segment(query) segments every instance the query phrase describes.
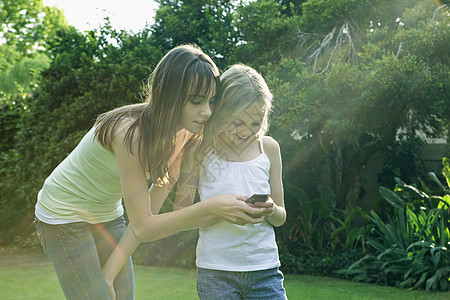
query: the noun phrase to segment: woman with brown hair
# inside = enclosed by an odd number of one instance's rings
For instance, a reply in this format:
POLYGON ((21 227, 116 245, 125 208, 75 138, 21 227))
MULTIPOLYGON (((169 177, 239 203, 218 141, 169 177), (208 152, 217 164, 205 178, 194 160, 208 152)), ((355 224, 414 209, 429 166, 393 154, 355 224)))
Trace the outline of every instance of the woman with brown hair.
MULTIPOLYGON (((126 229, 123 213, 122 198, 126 208, 129 222, 126 236, 141 242, 157 240, 187 229, 222 220, 238 224, 261 222, 263 209, 248 207, 237 195, 223 195, 171 213, 157 215, 162 203, 178 177, 182 155, 187 145, 201 136, 205 122, 209 119, 219 87, 218 78, 219 72, 212 60, 197 47, 184 44, 169 51, 158 64, 150 78, 147 101, 143 103, 121 107, 100 115, 92 128, 68 157, 48 177, 39 193, 35 211, 37 233, 45 252, 54 266, 61 286, 67 299, 109 299, 110 295, 102 271, 103 266, 126 229), (148 189, 147 176, 154 184, 148 189)), ((118 299, 134 299, 134 281, 131 257, 114 282, 115 292, 118 299)))

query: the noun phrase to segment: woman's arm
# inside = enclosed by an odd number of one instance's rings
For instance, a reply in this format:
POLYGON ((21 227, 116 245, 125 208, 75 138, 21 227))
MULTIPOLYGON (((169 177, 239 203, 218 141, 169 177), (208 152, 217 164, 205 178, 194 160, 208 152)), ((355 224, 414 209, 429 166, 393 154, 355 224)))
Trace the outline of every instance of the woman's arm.
MULTIPOLYGON (((181 166, 180 176, 178 181, 177 190, 174 203, 174 210, 179 210, 190 206, 194 203, 199 181, 199 177, 200 167, 203 157, 197 156, 195 148, 192 148, 184 154, 181 166)), ((208 226, 220 221, 221 219, 218 217, 212 218, 202 223, 198 223, 194 228, 208 226)), ((189 229, 194 229, 192 228, 186 228, 189 229)))
MULTIPOLYGON (((197 228, 205 224, 210 224, 222 220, 241 225, 248 223, 260 223, 264 218, 264 209, 248 207, 237 195, 223 195, 208 199, 183 209, 161 215, 156 215, 171 188, 152 187, 148 192, 145 170, 136 154, 138 153, 137 141, 134 142, 134 146, 131 153, 123 142, 126 128, 121 128, 113 140, 113 149, 118 162, 123 197, 130 222, 124 234, 103 268, 105 279, 112 297, 115 298, 113 283, 116 276, 140 242, 157 240, 187 229, 197 228)), ((181 164, 181 156, 174 166, 181 164)))
MULTIPOLYGON (((129 225, 128 225, 118 244, 113 251, 103 267, 103 274, 110 293, 113 300, 115 299, 115 294, 113 282, 121 270, 140 243, 135 237, 129 225)), ((155 200, 148 205, 153 214, 157 214, 171 189, 174 184, 167 184, 167 185, 160 187, 152 185, 149 190, 150 199, 155 200)))
POLYGON ((112 300, 116 299, 114 287, 114 281, 117 276, 121 270, 128 260, 131 255, 136 249, 140 243, 135 237, 129 225, 126 230, 122 236, 118 244, 114 249, 110 256, 104 265, 102 269, 106 284, 110 293, 112 300))
POLYGON ((174 234, 189 228, 197 228, 203 224, 211 222, 219 218, 235 224, 256 223, 261 222, 263 209, 259 208, 250 207, 243 202, 235 195, 223 195, 215 197, 214 201, 205 200, 188 207, 184 209, 160 215, 154 215, 148 208, 148 203, 153 201, 149 197, 145 175, 145 171, 138 157, 134 154, 138 153, 136 145, 132 155, 123 143, 123 138, 124 132, 112 142, 118 162, 120 177, 124 201, 132 230, 136 238, 142 242, 147 242, 157 240, 174 234))
POLYGON ((196 153, 197 147, 192 147, 185 152, 182 160, 179 179, 177 185, 176 194, 174 204, 174 210, 182 209, 191 205, 194 203, 195 197, 197 190, 199 177, 199 173, 201 161, 197 161, 200 159, 195 155, 196 153))
POLYGON ((113 141, 113 149, 116 155, 118 162, 122 192, 129 219, 130 225, 137 240, 144 242, 154 241, 174 234, 190 228, 197 228, 203 224, 217 220, 218 218, 236 224, 257 223, 262 221, 264 209, 260 208, 250 207, 243 202, 237 195, 223 195, 217 196, 212 199, 206 199, 200 202, 180 210, 160 215, 154 215, 147 205, 153 202, 148 193, 145 171, 137 155, 137 141, 135 141, 132 153, 127 149, 123 142, 125 134, 125 129, 119 132, 113 141))
MULTIPOLYGON (((103 267, 104 276, 111 294, 112 296, 114 293, 113 282, 120 271, 126 263, 128 259, 136 249, 140 243, 134 235, 130 225, 127 228, 118 244, 103 267)), ((158 214, 164 202, 174 185, 174 181, 178 178, 180 173, 180 168, 183 155, 182 151, 174 162, 169 167, 169 173, 174 180, 168 184, 162 186, 158 186, 153 183, 148 191, 149 195, 149 200, 148 208, 152 214, 158 214)))

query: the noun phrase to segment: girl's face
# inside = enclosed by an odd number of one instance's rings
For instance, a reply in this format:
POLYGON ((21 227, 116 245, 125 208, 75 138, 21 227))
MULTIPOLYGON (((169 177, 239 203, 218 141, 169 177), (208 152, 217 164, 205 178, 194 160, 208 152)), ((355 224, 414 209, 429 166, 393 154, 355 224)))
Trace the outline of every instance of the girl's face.
POLYGON ((190 100, 183 106, 181 116, 178 127, 178 130, 184 128, 193 133, 197 133, 202 130, 206 122, 210 117, 212 113, 214 102, 216 98, 216 93, 215 88, 211 88, 208 94, 202 95, 190 95, 190 100))
POLYGON ((222 141, 231 147, 246 147, 248 144, 256 139, 256 133, 258 133, 261 128, 263 119, 264 117, 264 113, 261 108, 263 103, 260 101, 256 101, 245 110, 240 113, 226 125, 225 130, 220 133, 219 136, 222 141))

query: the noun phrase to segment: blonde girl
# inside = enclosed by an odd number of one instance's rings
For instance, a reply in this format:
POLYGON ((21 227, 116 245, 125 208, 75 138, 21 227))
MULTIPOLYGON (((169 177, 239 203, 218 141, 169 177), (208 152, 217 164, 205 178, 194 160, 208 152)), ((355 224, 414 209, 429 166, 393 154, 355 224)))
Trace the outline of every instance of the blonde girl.
MULTIPOLYGON (((205 122, 209 119, 218 89, 218 70, 212 60, 197 47, 184 44, 169 51, 158 64, 150 77, 147 102, 123 107, 101 114, 92 128, 68 157, 48 177, 39 193, 35 211, 37 233, 45 252, 54 266, 60 284, 67 299, 109 299, 113 283, 105 280, 102 268, 121 237, 138 241, 150 241, 166 237, 182 230, 221 220, 225 220, 239 224, 261 221, 262 210, 244 206, 237 195, 228 194, 176 212, 163 215, 155 215, 167 194, 177 179, 182 156, 187 144, 201 136, 205 122), (123 213, 122 198, 125 205, 130 225, 126 228, 123 213), (154 184, 148 190, 147 175, 154 184)), ((121 299, 134 299, 134 280, 131 258, 125 257, 124 266, 114 283, 115 289, 112 296, 121 299)))
POLYGON ((264 135, 268 128, 268 115, 271 108, 272 96, 263 78, 256 70, 241 64, 230 67, 221 77, 221 96, 205 131, 205 137, 213 137, 209 141, 205 140, 200 164, 196 155, 186 155, 181 168, 180 185, 177 194, 177 202, 180 208, 192 203, 193 190, 198 186, 201 201, 231 192, 248 198, 254 194, 264 194, 269 195, 267 202, 257 202, 248 206, 265 208, 265 218, 262 223, 241 226, 222 221, 201 228, 197 248, 197 291, 200 299, 287 299, 283 285, 283 276, 279 269, 280 264, 273 226, 280 226, 285 222, 286 216, 283 197, 281 156, 278 143, 272 138, 264 135))

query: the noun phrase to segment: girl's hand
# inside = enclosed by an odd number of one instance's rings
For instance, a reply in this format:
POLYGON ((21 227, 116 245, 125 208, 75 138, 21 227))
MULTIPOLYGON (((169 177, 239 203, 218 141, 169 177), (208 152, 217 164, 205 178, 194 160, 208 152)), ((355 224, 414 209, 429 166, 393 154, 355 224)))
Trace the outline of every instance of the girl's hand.
POLYGON ((260 202, 248 203, 246 204, 252 207, 259 208, 264 208, 263 216, 266 218, 269 218, 273 214, 275 209, 275 205, 273 200, 270 196, 268 200, 264 202, 260 202))
POLYGON ((246 197, 234 194, 227 194, 213 197, 202 201, 211 206, 211 211, 220 219, 228 222, 233 224, 242 225, 249 223, 253 224, 260 223, 264 220, 265 216, 265 208, 259 207, 252 207, 248 205, 244 202, 245 198, 246 197))

